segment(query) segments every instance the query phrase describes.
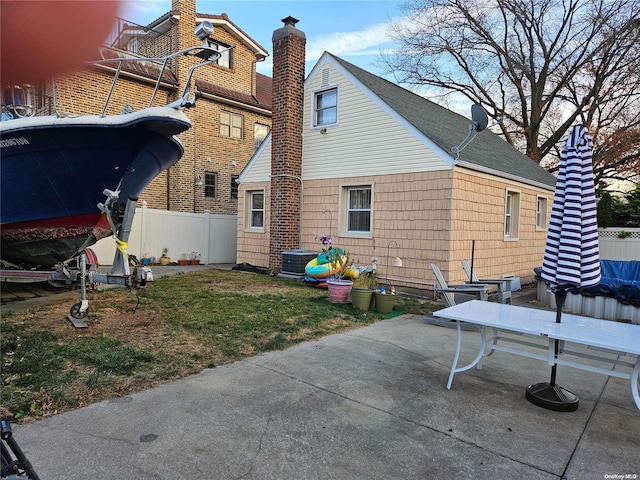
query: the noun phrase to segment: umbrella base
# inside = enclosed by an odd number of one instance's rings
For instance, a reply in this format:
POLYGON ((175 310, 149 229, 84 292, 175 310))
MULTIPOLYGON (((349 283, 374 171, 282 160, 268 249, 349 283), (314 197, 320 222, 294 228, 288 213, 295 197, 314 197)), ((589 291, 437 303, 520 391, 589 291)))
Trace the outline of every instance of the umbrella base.
POLYGON ((526 388, 526 397, 528 401, 540 407, 556 411, 566 412, 577 411, 579 404, 579 400, 577 396, 568 390, 558 385, 552 385, 549 383, 539 383, 531 385, 526 388))

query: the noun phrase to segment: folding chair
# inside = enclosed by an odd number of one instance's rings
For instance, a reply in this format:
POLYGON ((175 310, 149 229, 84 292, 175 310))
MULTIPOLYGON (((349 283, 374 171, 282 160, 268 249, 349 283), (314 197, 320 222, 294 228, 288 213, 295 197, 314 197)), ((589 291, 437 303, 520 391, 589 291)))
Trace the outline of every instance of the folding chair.
POLYGON ((448 285, 438 266, 432 263, 430 265, 438 283, 439 287, 435 287, 435 293, 441 294, 444 302, 447 307, 453 306, 457 304, 474 299, 487 300, 488 298, 487 285, 483 284, 476 284, 448 285), (460 303, 460 297, 465 299, 460 303))
POLYGON ((496 285, 497 289, 497 298, 499 303, 511 304, 511 278, 495 279, 479 279, 476 274, 476 271, 472 272, 469 263, 465 260, 462 261, 462 266, 470 281, 470 285, 475 284, 496 285))

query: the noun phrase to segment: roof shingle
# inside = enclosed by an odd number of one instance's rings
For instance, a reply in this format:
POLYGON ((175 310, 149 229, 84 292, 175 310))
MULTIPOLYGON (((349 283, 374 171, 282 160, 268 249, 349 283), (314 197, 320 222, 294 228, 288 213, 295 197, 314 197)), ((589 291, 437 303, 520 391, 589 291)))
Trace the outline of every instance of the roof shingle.
MULTIPOLYGON (((470 120, 427 99, 360 68, 327 52, 332 57, 367 88, 407 121, 446 152, 451 152, 451 149, 459 144, 468 132, 470 120)), ((554 176, 493 132, 486 130, 479 133, 473 140, 460 154, 460 161, 475 165, 553 187, 555 183, 554 176)))

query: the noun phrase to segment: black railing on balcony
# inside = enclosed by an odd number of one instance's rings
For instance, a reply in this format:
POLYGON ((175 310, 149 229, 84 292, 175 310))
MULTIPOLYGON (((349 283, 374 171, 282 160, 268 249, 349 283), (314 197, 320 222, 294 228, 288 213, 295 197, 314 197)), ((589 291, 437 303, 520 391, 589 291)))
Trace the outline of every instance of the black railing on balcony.
POLYGON ((140 57, 158 58, 166 56, 174 52, 174 44, 172 35, 169 33, 139 25, 124 19, 117 17, 111 32, 104 42, 106 46, 140 57))

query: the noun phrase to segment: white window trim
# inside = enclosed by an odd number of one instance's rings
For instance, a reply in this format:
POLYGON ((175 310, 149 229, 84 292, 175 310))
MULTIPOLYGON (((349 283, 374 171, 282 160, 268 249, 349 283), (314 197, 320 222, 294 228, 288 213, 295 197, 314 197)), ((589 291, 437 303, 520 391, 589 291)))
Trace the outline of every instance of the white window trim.
POLYGON ((311 109, 310 128, 313 130, 320 130, 328 127, 332 127, 338 125, 339 121, 340 109, 340 91, 339 86, 336 85, 332 86, 325 86, 321 88, 314 90, 311 94, 311 109), (330 124, 316 125, 316 98, 317 94, 329 91, 334 89, 336 92, 336 121, 330 124))
POLYGON ((547 216, 548 208, 548 197, 541 195, 536 195, 536 216, 535 220, 536 226, 535 224, 536 231, 547 231, 548 227, 548 220, 547 216), (540 203, 540 200, 544 200, 544 208, 545 208, 544 212, 538 212, 538 208, 540 203), (538 223, 538 217, 539 213, 542 221, 542 225, 538 223))
POLYGON ((518 241, 519 237, 521 222, 521 191, 510 188, 505 189, 505 206, 503 224, 503 229, 504 241, 518 241), (505 231, 507 214, 507 197, 511 194, 512 201, 517 198, 517 205, 511 205, 511 224, 510 222, 511 232, 508 236, 505 231), (512 233, 515 229, 515 235, 512 233))
POLYGON ((339 185, 339 192, 338 231, 340 236, 351 238, 359 238, 368 239, 373 238, 374 226, 375 184, 374 182, 350 182, 339 185), (370 228, 370 232, 353 232, 347 231, 347 215, 348 189, 359 187, 367 187, 371 189, 371 207, 370 228))
POLYGON ((245 213, 244 230, 248 232, 259 233, 265 233, 266 215, 266 194, 265 189, 253 189, 245 191, 245 199, 246 203, 245 208, 245 213), (263 195, 263 227, 252 227, 252 213, 253 212, 252 203, 253 194, 257 194, 260 193, 263 195))
POLYGON ((211 39, 207 39, 207 45, 218 52, 220 52, 220 57, 212 63, 218 66, 227 69, 232 69, 231 47, 211 39))

